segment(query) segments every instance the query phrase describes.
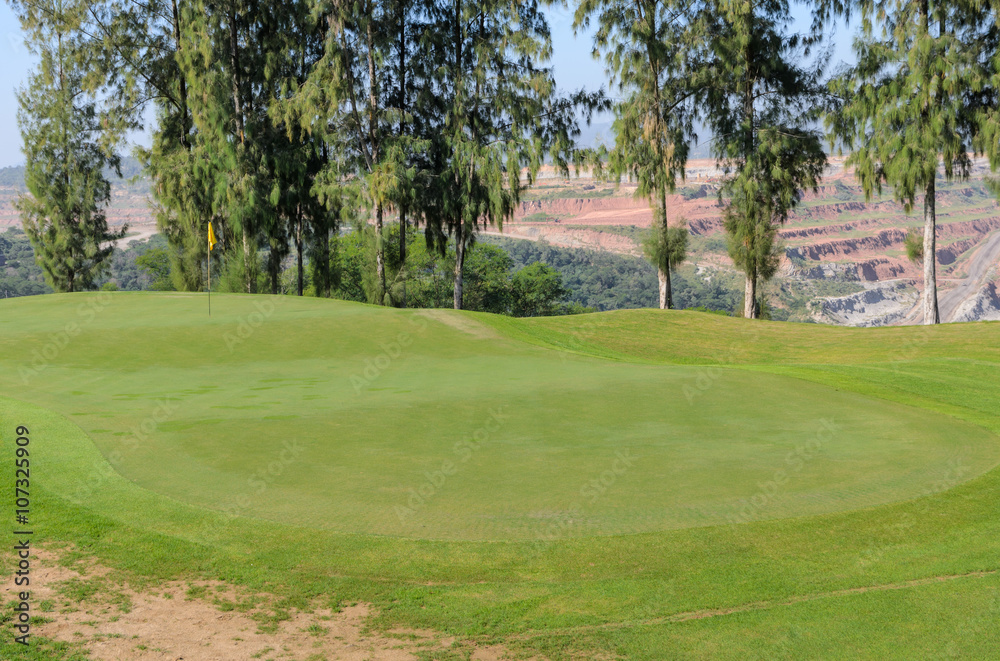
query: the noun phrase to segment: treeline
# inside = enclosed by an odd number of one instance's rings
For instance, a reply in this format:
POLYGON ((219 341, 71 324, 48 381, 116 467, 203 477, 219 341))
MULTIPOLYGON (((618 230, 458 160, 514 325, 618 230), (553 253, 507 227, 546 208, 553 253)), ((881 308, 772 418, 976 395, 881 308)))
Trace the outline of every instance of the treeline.
POLYGON ((48 293, 53 290, 45 282, 42 270, 35 262, 34 251, 24 232, 14 228, 9 228, 0 235, 0 297, 7 298, 48 293))
MULTIPOLYGON (((505 250, 487 243, 477 243, 469 247, 465 269, 465 306, 470 310, 525 317, 566 314, 591 311, 573 302, 558 270, 536 261, 529 263, 517 263, 505 250)), ((420 308, 439 308, 452 306, 454 250, 450 248, 443 256, 430 249, 412 233, 407 236, 409 257, 405 264, 390 259, 385 266, 391 290, 404 306, 420 308)), ((94 282, 94 287, 109 291, 169 291, 175 289, 171 276, 170 247, 165 238, 158 234, 144 241, 132 240, 123 248, 115 248, 106 263, 106 270, 94 282)), ((371 228, 366 227, 331 238, 333 297, 370 303, 377 294, 378 286, 369 275, 375 258, 371 228)), ((10 228, 0 235, 0 298, 27 296, 52 292, 35 261, 34 251, 24 232, 10 228)), ((287 294, 296 292, 294 271, 285 269, 276 293, 287 294)), ((399 232, 391 227, 386 234, 386 245, 390 255, 398 254, 399 232)), ((216 288, 223 291, 239 291, 243 283, 226 271, 229 276, 216 288)), ((306 262, 305 295, 315 295, 312 265, 306 262)), ((265 287, 264 275, 260 273, 258 286, 265 287)))
MULTIPOLYGON (((567 291, 567 300, 585 309, 600 311, 620 309, 657 307, 657 269, 646 260, 637 257, 577 248, 556 247, 543 241, 529 241, 489 236, 483 239, 504 249, 510 256, 515 267, 523 267, 535 262, 546 263, 558 272, 567 291)), ((742 292, 736 274, 713 269, 706 276, 700 276, 695 268, 689 272, 675 273, 673 279, 674 306, 680 309, 694 308, 731 314, 741 312, 742 292)))
MULTIPOLYGON (((131 240, 125 248, 115 248, 106 262, 104 271, 93 283, 94 288, 129 291, 156 290, 172 290, 173 286, 170 277, 168 244, 161 235, 156 235, 145 241, 131 240)), ((16 228, 9 228, 0 235, 0 299, 49 293, 53 291, 46 281, 42 269, 37 265, 33 247, 24 232, 16 228)))
MULTIPOLYGON (((558 247, 544 242, 491 236, 482 236, 469 249, 465 269, 465 307, 469 310, 517 316, 540 316, 656 306, 656 269, 640 257, 573 248, 558 247)), ((444 256, 428 248, 416 233, 410 233, 406 265, 388 260, 387 274, 393 296, 413 308, 439 308, 452 306, 454 250, 450 248, 444 256)), ((104 274, 95 281, 94 287, 111 291, 173 291, 168 242, 159 233, 146 240, 133 240, 113 251, 104 274)), ((370 303, 377 289, 371 276, 374 256, 371 227, 366 227, 331 238, 334 298, 370 303)), ((675 274, 676 306, 737 315, 743 303, 737 273, 714 269, 701 273, 691 266, 675 274)), ((25 233, 12 227, 0 235, 0 298, 50 293, 25 233)), ((789 318, 784 304, 806 312, 809 296, 778 290, 776 299, 763 307, 767 317, 778 321, 789 318)), ((278 294, 296 294, 295 269, 284 269, 278 294)), ((389 255, 398 254, 398 230, 388 227, 385 244, 389 255)), ((304 294, 313 297, 312 266, 306 261, 304 294)), ((241 281, 219 282, 218 291, 239 291, 241 281)), ((815 294, 828 295, 849 293, 854 291, 822 291, 815 294)), ((260 273, 260 286, 267 284, 260 273)), ((798 316, 808 321, 808 314, 798 316)))
POLYGON ((156 107, 151 146, 139 155, 153 184, 158 226, 169 242, 172 283, 179 290, 203 289, 208 265, 245 291, 278 290, 286 256, 295 256, 297 293, 304 294, 306 258, 311 264, 315 295, 331 296, 336 285, 331 242, 343 225, 373 223, 375 303, 397 304, 387 270, 390 260, 404 260, 409 240, 398 241, 399 256, 388 254, 385 227, 393 222, 403 237, 420 225, 425 244, 444 257, 450 241, 454 251, 452 305, 463 307, 464 262, 479 226, 502 223, 516 208, 521 192, 545 161, 564 171, 583 155, 573 149, 580 116, 601 106, 601 95, 559 95, 550 70, 540 65, 552 48, 549 29, 539 2, 453 0, 259 3, 158 0, 140 3, 123 0, 14 2, 30 46, 41 62, 19 98, 27 164, 25 178, 32 196, 21 199, 23 223, 53 288, 66 291, 93 286, 109 254, 106 243, 120 236, 110 233, 102 211, 110 195, 103 168, 121 166, 115 151, 127 132, 140 127, 145 107, 156 107), (205 237, 211 222, 221 243, 209 256, 205 237))
MULTIPOLYGON (((391 274, 393 261, 407 265, 410 233, 420 227, 423 245, 443 259, 452 247, 451 296, 454 308, 465 305, 465 259, 479 229, 508 219, 544 161, 563 171, 584 163, 598 176, 630 177, 655 210, 644 253, 656 269, 659 306, 669 309, 678 297, 671 275, 687 256, 688 231, 668 202, 702 126, 712 135, 707 148, 725 175, 719 192, 729 256, 744 275, 743 316, 762 316, 761 284, 776 275, 782 254, 778 231, 808 190, 817 188, 828 160, 822 142, 843 146, 869 197, 888 187, 907 211, 923 203, 924 235, 909 242, 909 256, 924 263, 924 320, 937 323, 934 184, 941 164, 948 179, 968 177, 971 152, 987 154, 995 170, 1000 163, 1000 2, 877 2, 866 0, 813 0, 811 28, 794 34, 790 2, 727 0, 577 0, 574 26, 593 30, 594 54, 605 59, 615 95, 558 92, 546 62, 553 44, 540 0, 359 0, 355 2, 215 0, 11 0, 40 64, 19 97, 29 195, 19 203, 24 225, 49 284, 60 292, 94 286, 115 238, 102 215, 110 193, 104 169, 121 167, 116 151, 128 131, 140 128, 148 104, 155 106, 152 146, 140 153, 157 205, 157 221, 168 241, 171 281, 180 290, 204 288, 209 261, 225 282, 247 292, 279 290, 286 258, 293 257, 297 293, 304 294, 308 260, 315 295, 332 296, 338 287, 333 240, 343 225, 372 225, 370 272, 352 274, 378 304, 408 305, 410 292, 391 274), (574 147, 579 119, 599 109, 613 109, 615 141, 612 148, 594 153, 574 147), (837 19, 853 19, 861 26, 854 42, 857 66, 830 72, 824 40, 837 19), (207 253, 206 234, 210 222, 222 240, 217 252, 207 253), (391 253, 386 228, 392 224, 402 238, 391 253)), ((418 267, 397 269, 403 280, 418 267)))

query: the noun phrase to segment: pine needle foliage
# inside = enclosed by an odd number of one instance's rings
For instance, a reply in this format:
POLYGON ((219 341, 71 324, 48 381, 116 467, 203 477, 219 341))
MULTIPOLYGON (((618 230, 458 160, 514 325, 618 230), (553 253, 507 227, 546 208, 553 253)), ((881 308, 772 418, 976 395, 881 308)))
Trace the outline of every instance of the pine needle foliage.
POLYGON ((113 241, 125 236, 126 226, 114 233, 109 229, 104 210, 110 199, 110 183, 102 172, 109 166, 118 172, 120 161, 113 151, 117 136, 109 129, 110 117, 99 109, 97 99, 103 84, 102 70, 88 28, 88 4, 66 0, 50 0, 42 2, 13 3, 27 37, 26 42, 39 60, 25 88, 18 90, 18 122, 26 155, 25 182, 29 195, 22 195, 16 203, 25 230, 49 285, 58 292, 86 291, 105 268, 113 250, 113 241))
POLYGON ((604 59, 613 84, 621 96, 614 106, 616 141, 609 154, 609 171, 619 182, 623 175, 637 183, 635 196, 649 201, 654 210, 654 220, 643 252, 658 271, 660 286, 660 308, 672 308, 671 272, 686 258, 687 234, 680 219, 670 226, 669 194, 674 192, 678 177, 683 180, 690 139, 694 137, 693 123, 696 94, 689 84, 688 74, 692 65, 689 55, 690 22, 685 13, 686 3, 669 0, 640 0, 635 2, 620 0, 583 0, 577 7, 574 26, 579 29, 595 24, 594 55, 604 59))
POLYGON ((988 20, 985 2, 933 2, 929 0, 878 2, 864 0, 846 9, 861 16, 861 35, 854 43, 857 65, 833 79, 829 87, 839 102, 826 120, 831 140, 839 140, 850 153, 844 165, 853 167, 868 199, 880 193, 887 184, 908 214, 922 196, 924 223, 922 256, 924 269, 923 317, 925 324, 939 323, 936 277, 936 183, 942 170, 945 180, 968 178, 971 166, 969 151, 975 148, 981 93, 988 82, 988 65, 983 46, 991 40, 988 33, 995 30, 995 23, 988 20))

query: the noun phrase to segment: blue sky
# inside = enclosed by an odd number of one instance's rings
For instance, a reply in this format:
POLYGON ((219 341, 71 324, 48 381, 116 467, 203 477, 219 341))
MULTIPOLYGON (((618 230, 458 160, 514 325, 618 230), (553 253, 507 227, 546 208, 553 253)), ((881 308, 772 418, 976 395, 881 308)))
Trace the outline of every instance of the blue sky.
POLYGON ((0 167, 23 163, 23 156, 20 151, 20 137, 16 123, 16 114, 17 104, 14 90, 26 79, 34 60, 23 44, 23 37, 17 20, 7 3, 0 4, 0 80, 0 167))
MULTIPOLYGON (((17 19, 7 3, 3 1, 0 5, 0 112, 0 167, 22 164, 24 160, 20 150, 20 137, 16 123, 17 104, 15 90, 24 83, 35 60, 25 47, 17 19)), ((572 9, 556 6, 548 10, 553 36, 553 53, 552 64, 558 84, 566 91, 582 88, 595 89, 607 84, 603 63, 592 59, 590 35, 584 34, 574 36, 572 28, 572 9)), ((836 38, 836 52, 834 60, 844 60, 850 57, 850 37, 847 30, 839 28, 836 38)), ((796 20, 803 29, 808 25, 808 10, 796 5, 796 20)))

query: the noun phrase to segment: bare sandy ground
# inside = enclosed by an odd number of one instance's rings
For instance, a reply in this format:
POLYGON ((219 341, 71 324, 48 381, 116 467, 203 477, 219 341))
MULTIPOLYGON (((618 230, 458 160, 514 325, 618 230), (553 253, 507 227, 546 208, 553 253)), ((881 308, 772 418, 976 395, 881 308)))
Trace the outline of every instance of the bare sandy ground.
MULTIPOLYGON (((92 563, 62 566, 58 552, 37 549, 32 564, 31 602, 36 616, 43 616, 44 623, 33 626, 32 635, 84 645, 95 660, 112 661, 249 661, 257 658, 290 661, 411 661, 421 652, 435 657, 435 651, 462 651, 476 661, 497 661, 510 657, 501 646, 472 646, 429 631, 401 630, 374 633, 365 627, 373 612, 370 604, 355 604, 336 611, 320 608, 310 612, 292 612, 289 618, 265 629, 253 616, 262 613, 271 596, 252 593, 213 581, 172 582, 138 589, 117 573, 92 563), (79 602, 78 594, 90 594, 79 602)), ((2 589, 4 603, 14 599, 13 577, 7 576, 2 589)))

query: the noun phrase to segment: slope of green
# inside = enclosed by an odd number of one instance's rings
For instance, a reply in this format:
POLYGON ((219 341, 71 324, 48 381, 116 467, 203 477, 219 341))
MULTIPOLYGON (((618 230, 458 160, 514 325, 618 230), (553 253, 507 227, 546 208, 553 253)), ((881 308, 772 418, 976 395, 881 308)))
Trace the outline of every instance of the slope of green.
MULTIPOLYGON (((274 591, 298 606, 315 597, 334 603, 369 600, 382 612, 376 625, 426 627, 556 658, 582 650, 639 658, 908 658, 951 655, 985 658, 993 642, 987 622, 999 609, 1000 470, 988 470, 1000 460, 999 324, 889 329, 850 329, 750 322, 695 313, 640 311, 525 321, 450 312, 426 314, 323 301, 214 296, 211 320, 199 295, 58 295, 4 303, 0 326, 0 434, 7 451, 12 424, 26 424, 32 429, 34 485, 45 540, 71 543, 112 565, 161 578, 196 574, 274 591), (455 443, 482 440, 463 463, 455 443), (447 459, 458 467, 442 481, 436 474, 447 459), (407 501, 426 481, 425 503, 407 501), (614 465, 623 448, 634 465, 614 465), (415 510, 401 522, 396 504, 415 510)), ((12 503, 10 479, 0 496, 12 503)))

